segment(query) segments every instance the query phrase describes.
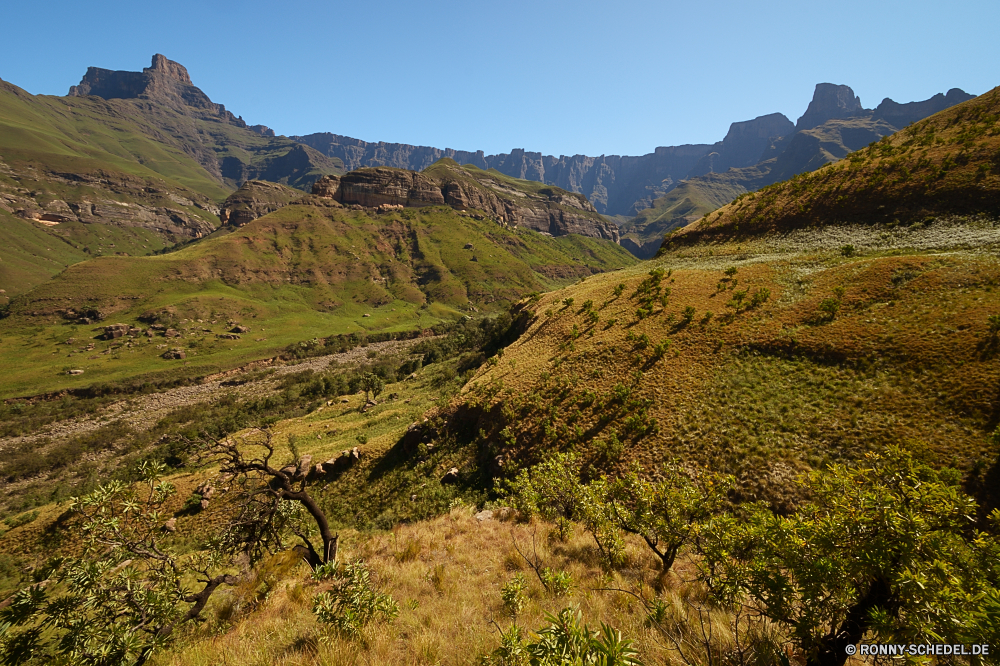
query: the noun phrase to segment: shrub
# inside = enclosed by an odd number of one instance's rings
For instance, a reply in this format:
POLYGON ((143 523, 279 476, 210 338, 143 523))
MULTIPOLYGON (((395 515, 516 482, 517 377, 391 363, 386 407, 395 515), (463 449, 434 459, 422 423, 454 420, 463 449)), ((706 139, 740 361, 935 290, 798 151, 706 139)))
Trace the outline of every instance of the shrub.
POLYGON ((515 618, 522 612, 527 600, 524 593, 527 588, 527 583, 523 574, 518 573, 510 580, 501 586, 501 597, 505 612, 510 616, 515 618))
POLYGON ((540 573, 541 580, 547 589, 555 596, 566 596, 575 586, 572 577, 567 571, 556 571, 546 566, 540 573))
POLYGON ((686 306, 681 316, 685 326, 692 322, 694 318, 696 313, 696 309, 691 306, 686 306))
POLYGON ((853 257, 856 253, 856 248, 852 245, 848 244, 841 247, 840 250, 841 255, 845 257, 853 257))
POLYGON ((577 665, 582 666, 641 666, 641 662, 630 640, 624 639, 619 631, 602 622, 600 631, 593 630, 582 621, 582 614, 576 608, 565 608, 556 615, 546 614, 548 625, 536 634, 537 641, 525 644, 519 630, 513 628, 501 636, 501 646, 483 660, 485 666, 510 666, 531 664, 541 666, 577 665))
POLYGON ((762 505, 751 505, 738 520, 732 517, 717 521, 704 536, 704 577, 721 601, 743 600, 749 615, 784 628, 808 664, 844 664, 847 646, 857 645, 864 636, 873 642, 940 643, 982 642, 982 637, 997 634, 997 622, 982 605, 996 591, 998 542, 972 529, 977 506, 960 488, 961 474, 954 470, 933 470, 902 449, 893 447, 883 454, 871 453, 857 467, 834 465, 826 473, 814 473, 802 482, 812 499, 795 514, 784 518, 762 505))
POLYGON ((398 604, 389 594, 378 591, 373 584, 367 565, 359 560, 349 564, 341 564, 330 567, 327 573, 335 582, 331 590, 319 593, 313 600, 313 610, 319 621, 331 627, 342 636, 356 639, 367 625, 373 622, 390 622, 398 616, 399 611, 398 604))

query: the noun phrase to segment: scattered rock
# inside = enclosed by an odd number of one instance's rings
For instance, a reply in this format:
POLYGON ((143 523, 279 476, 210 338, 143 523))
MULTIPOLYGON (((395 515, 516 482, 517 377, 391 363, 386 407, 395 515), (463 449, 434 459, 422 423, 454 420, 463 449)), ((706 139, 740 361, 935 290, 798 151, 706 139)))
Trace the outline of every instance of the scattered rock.
POLYGON ((215 336, 220 339, 240 340, 241 336, 235 333, 222 333, 215 336))
POLYGON ((162 358, 170 360, 178 360, 186 358, 186 351, 179 349, 173 349, 169 350, 162 355, 162 358))
POLYGON ((361 315, 366 318, 371 317, 371 315, 367 313, 361 315))
POLYGON ((494 513, 492 510, 484 510, 475 514, 475 519, 480 522, 488 521, 493 519, 494 513))
POLYGON ((472 242, 468 243, 464 246, 464 249, 469 250, 473 250, 474 248, 474 246, 472 242))
POLYGON ((459 479, 459 471, 457 467, 453 467, 442 477, 441 482, 443 484, 453 484, 458 483, 459 479))
POLYGON ((202 499, 200 503, 200 508, 202 511, 207 510, 208 506, 209 507, 210 503, 208 499, 202 499))
POLYGON ((176 526, 177 518, 173 517, 166 521, 166 522, 163 526, 164 531, 172 533, 176 532, 176 526))
POLYGON ((249 327, 238 325, 233 327, 230 331, 230 333, 243 334, 251 333, 251 329, 249 327))
POLYGON ((164 333, 165 337, 172 338, 181 336, 180 332, 172 328, 167 328, 164 333))
POLYGON ((123 337, 128 334, 130 330, 130 325, 119 323, 104 327, 102 338, 106 340, 110 340, 123 337))
POLYGON ((68 375, 80 375, 84 373, 84 369, 73 369, 66 371, 67 376, 68 375))

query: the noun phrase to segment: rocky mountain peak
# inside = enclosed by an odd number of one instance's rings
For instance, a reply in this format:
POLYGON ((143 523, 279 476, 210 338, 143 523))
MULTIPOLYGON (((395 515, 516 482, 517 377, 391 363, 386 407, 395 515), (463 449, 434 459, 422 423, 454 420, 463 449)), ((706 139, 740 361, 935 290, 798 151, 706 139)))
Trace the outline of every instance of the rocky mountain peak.
POLYGON ((801 131, 814 128, 830 120, 851 117, 864 111, 860 99, 849 86, 826 83, 818 83, 815 89, 813 98, 804 114, 797 120, 796 129, 801 131))
POLYGON ((96 96, 105 99, 142 99, 162 104, 182 113, 189 114, 195 109, 197 114, 206 113, 239 127, 246 127, 246 123, 226 110, 224 105, 215 103, 202 91, 193 84, 185 67, 156 53, 152 58, 151 65, 140 72, 120 71, 89 67, 80 84, 70 87, 69 96, 96 96))
POLYGON ((152 58, 152 62, 150 68, 144 68, 143 73, 156 75, 159 74, 187 85, 193 85, 189 75, 185 67, 177 62, 169 60, 161 54, 155 54, 152 58))

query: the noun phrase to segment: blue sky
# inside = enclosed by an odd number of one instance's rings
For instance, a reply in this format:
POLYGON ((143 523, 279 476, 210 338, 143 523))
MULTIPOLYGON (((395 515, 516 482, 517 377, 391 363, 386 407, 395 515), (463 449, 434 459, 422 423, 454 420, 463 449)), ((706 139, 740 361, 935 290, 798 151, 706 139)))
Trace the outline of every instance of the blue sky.
POLYGON ((805 109, 817 82, 850 84, 869 109, 888 96, 899 102, 923 99, 954 86, 979 95, 1000 83, 1000 54, 994 33, 1000 22, 1000 1, 857 1, 752 3, 711 0, 684 3, 640 1, 506 2, 347 2, 181 0, 169 3, 130 2, 7 2, 2 10, 4 28, 0 48, 0 77, 36 94, 65 94, 89 66, 139 71, 156 51, 185 65, 197 86, 249 122, 267 124, 283 135, 328 131, 364 139, 497 152, 520 148, 551 154, 643 154, 658 146, 721 140, 731 122, 779 111, 794 121, 805 109))

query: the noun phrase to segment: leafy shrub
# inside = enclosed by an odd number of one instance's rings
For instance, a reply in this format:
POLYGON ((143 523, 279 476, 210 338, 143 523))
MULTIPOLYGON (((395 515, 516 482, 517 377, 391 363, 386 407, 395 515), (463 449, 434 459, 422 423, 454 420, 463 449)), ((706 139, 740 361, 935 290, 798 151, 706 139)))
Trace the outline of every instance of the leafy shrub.
POLYGON ((852 245, 848 244, 841 247, 840 250, 841 255, 845 257, 851 257, 855 256, 856 252, 856 248, 852 245))
POLYGON ((517 573, 512 579, 501 586, 501 597, 505 612, 510 616, 515 618, 522 612, 527 600, 524 593, 527 588, 527 583, 523 574, 517 573))
POLYGON ((335 581, 331 590, 319 593, 313 600, 313 610, 319 621, 331 627, 340 635, 351 638, 357 638, 366 626, 373 622, 390 622, 398 616, 399 610, 397 602, 388 594, 375 589, 367 566, 361 559, 349 564, 342 564, 331 567, 324 574, 335 581))
POLYGON ((575 586, 572 577, 567 571, 556 571, 546 566, 540 573, 541 580, 547 589, 555 596, 566 596, 575 586))
POLYGON ((624 639, 619 631, 609 625, 602 623, 600 632, 593 630, 582 621, 582 615, 578 609, 566 607, 556 615, 547 613, 545 619, 549 624, 536 634, 534 642, 525 643, 520 630, 516 626, 501 634, 501 645, 482 661, 484 666, 595 666, 642 666, 641 661, 630 640, 624 639))

